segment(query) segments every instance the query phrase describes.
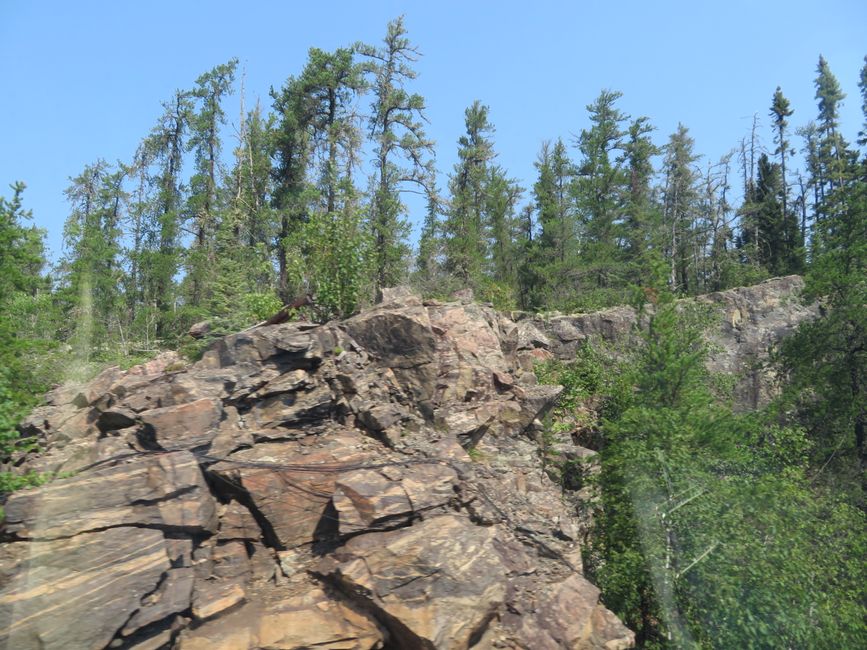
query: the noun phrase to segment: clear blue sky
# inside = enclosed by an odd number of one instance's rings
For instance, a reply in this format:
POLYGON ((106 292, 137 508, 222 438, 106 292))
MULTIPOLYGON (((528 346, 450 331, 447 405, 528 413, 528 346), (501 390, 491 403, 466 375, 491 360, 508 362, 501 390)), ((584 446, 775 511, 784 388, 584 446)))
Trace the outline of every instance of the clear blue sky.
MULTIPOLYGON (((660 145, 681 121, 691 129, 697 152, 714 159, 733 148, 747 132, 752 114, 758 113, 764 125, 774 88, 780 84, 795 110, 793 127, 816 116, 813 82, 819 53, 826 57, 848 96, 843 109, 844 133, 851 142, 862 123, 857 78, 867 50, 867 4, 864 0, 704 1, 622 0, 617 2, 524 0, 407 2, 191 2, 155 0, 69 1, 0 0, 0 78, 4 95, 0 107, 0 194, 8 196, 7 184, 21 179, 29 186, 24 198, 39 225, 49 230, 49 247, 58 255, 67 207, 62 193, 70 177, 98 158, 128 160, 161 113, 160 104, 177 88, 189 88, 199 74, 236 55, 246 71, 247 107, 259 96, 268 107, 268 88, 301 71, 309 46, 331 49, 358 41, 380 42, 388 20, 405 13, 409 35, 424 53, 415 89, 428 100, 429 133, 437 140, 438 168, 445 173, 452 168, 465 107, 477 98, 490 106, 500 164, 530 188, 534 177, 533 163, 543 139, 570 138, 587 125, 585 107, 604 87, 624 92, 620 108, 633 116, 650 116, 660 145)), ((237 99, 226 104, 229 117, 237 123, 237 99)), ((770 146, 768 129, 761 133, 770 146)))

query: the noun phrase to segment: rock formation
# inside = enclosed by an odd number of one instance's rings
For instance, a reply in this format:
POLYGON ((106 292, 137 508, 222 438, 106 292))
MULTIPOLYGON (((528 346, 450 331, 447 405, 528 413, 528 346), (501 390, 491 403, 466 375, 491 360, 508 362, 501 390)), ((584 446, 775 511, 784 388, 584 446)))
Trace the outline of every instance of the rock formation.
MULTIPOLYGON (((426 302, 402 290, 386 290, 379 305, 345 321, 326 324, 286 323, 259 327, 218 340, 198 363, 183 367, 171 353, 128 371, 109 368, 85 386, 59 388, 22 424, 22 432, 37 439, 43 451, 15 459, 14 471, 54 472, 60 477, 41 487, 15 493, 6 501, 0 564, 0 648, 270 649, 591 648, 631 648, 634 636, 599 601, 599 591, 582 576, 578 511, 547 476, 537 441, 541 419, 555 403, 561 388, 537 385, 531 362, 552 355, 567 359, 584 337, 627 337, 636 313, 623 309, 583 316, 509 318, 470 301, 426 302)), ((783 301, 799 284, 790 277, 761 287, 705 297, 727 314, 714 364, 727 371, 760 357, 764 348, 809 312, 783 301)), ((592 453, 565 440, 555 450, 568 458, 592 453)))
MULTIPOLYGON (((804 281, 799 275, 771 279, 758 285, 717 292, 681 301, 685 304, 704 305, 710 312, 710 326, 706 334, 710 346, 709 371, 730 376, 734 380, 733 391, 734 406, 740 410, 751 410, 765 405, 775 392, 774 377, 767 367, 769 352, 777 342, 793 331, 801 321, 816 317, 819 306, 801 304, 799 296, 804 281)), ((547 358, 574 359, 577 349, 587 340, 604 341, 615 346, 633 343, 638 315, 633 307, 622 306, 588 314, 566 315, 557 314, 541 315, 519 312, 510 313, 518 328, 519 353, 517 361, 522 368, 530 369, 536 361, 547 358)))

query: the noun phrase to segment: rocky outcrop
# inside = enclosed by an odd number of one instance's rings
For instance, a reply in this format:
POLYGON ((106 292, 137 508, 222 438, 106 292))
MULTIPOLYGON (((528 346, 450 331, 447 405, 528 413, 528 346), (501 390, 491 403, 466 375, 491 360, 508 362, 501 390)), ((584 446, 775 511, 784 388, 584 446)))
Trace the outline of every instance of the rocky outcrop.
MULTIPOLYGON (((0 647, 29 648, 329 649, 510 648, 631 648, 633 635, 600 603, 598 590, 581 575, 581 492, 566 494, 547 475, 552 456, 585 461, 594 454, 565 439, 540 449, 541 418, 556 403, 561 387, 537 385, 532 363, 550 357, 568 359, 584 340, 624 341, 632 335, 635 313, 626 307, 580 316, 504 315, 466 299, 426 303, 406 291, 384 290, 381 304, 345 321, 326 324, 288 323, 258 327, 218 340, 198 363, 184 366, 171 354, 130 370, 108 369, 85 386, 57 388, 21 426, 43 449, 14 459, 10 470, 57 473, 52 483, 13 494, 6 502, 0 556, 0 647)), ((756 367, 771 344, 812 313, 791 298, 800 285, 796 278, 784 278, 752 288, 702 297, 725 321, 712 331, 714 368, 730 372, 756 367)))
MULTIPOLYGON (((769 280, 757 285, 713 293, 682 301, 684 305, 704 305, 710 312, 707 340, 711 347, 708 367, 711 372, 725 374, 734 380, 732 397, 735 407, 741 410, 755 409, 766 404, 775 391, 775 377, 767 365, 770 351, 780 340, 793 331, 804 320, 814 318, 818 312, 818 305, 804 305, 798 297, 804 285, 801 276, 787 276, 769 280)), ((616 354, 618 349, 626 349, 635 344, 638 315, 634 308, 624 306, 587 314, 578 315, 511 313, 518 326, 517 361, 524 369, 531 369, 536 361, 548 358, 571 360, 585 342, 604 342, 616 354)), ((647 305, 648 313, 653 306, 647 305)))
POLYGON ((6 502, 0 570, 0 646, 20 648, 280 648, 287 649, 627 647, 633 635, 599 603, 599 592, 581 576, 574 514, 544 471, 534 436, 561 388, 537 385, 531 368, 520 368, 515 357, 517 341, 540 342, 507 318, 468 300, 426 303, 404 291, 386 290, 379 305, 347 320, 320 326, 296 322, 259 327, 218 340, 198 363, 184 367, 170 354, 129 371, 109 368, 85 386, 57 389, 21 427, 44 451, 14 459, 14 470, 58 473, 46 486, 14 493, 6 502))

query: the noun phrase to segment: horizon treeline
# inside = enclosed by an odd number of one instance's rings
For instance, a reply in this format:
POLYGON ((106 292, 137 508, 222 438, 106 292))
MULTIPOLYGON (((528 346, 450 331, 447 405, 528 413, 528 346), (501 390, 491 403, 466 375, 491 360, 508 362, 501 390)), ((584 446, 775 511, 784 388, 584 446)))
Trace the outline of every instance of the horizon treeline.
MULTIPOLYGON (((635 287, 666 287, 676 295, 692 295, 752 283, 776 275, 805 272, 821 244, 815 229, 835 211, 828 198, 857 178, 857 154, 840 132, 839 107, 846 94, 821 56, 815 77, 817 118, 796 129, 790 122, 793 110, 780 87, 768 94, 772 146, 764 146, 757 122, 731 152, 716 161, 703 161, 683 123, 661 148, 654 141, 650 117, 630 117, 617 108, 621 93, 606 89, 587 107, 587 126, 574 137, 541 142, 533 187, 523 187, 499 164, 490 109, 478 100, 465 109, 465 133, 457 142, 457 160, 443 187, 438 186, 434 144, 425 132, 425 99, 415 91, 417 51, 398 17, 377 46, 359 43, 330 52, 311 47, 305 67, 270 91, 270 109, 258 102, 247 111, 241 89, 241 115, 233 144, 223 140, 228 119, 222 106, 237 84, 238 59, 216 66, 162 103, 163 112, 127 162, 94 161, 70 179, 63 257, 49 272, 40 232, 26 226, 24 184, 16 183, 4 217, 10 226, 28 232, 28 284, 13 287, 17 307, 32 326, 21 336, 72 345, 88 360, 143 354, 178 345, 191 324, 209 318, 227 330, 255 323, 306 293, 315 299, 307 314, 318 321, 348 315, 372 301, 380 287, 410 283, 426 295, 442 296, 465 286, 502 309, 582 311, 629 301, 635 287), (420 238, 413 251, 405 196, 419 193, 427 203, 420 238), (797 150, 803 152, 804 170, 793 165, 797 150)), ((867 87, 867 64, 859 82, 862 97, 867 87)))

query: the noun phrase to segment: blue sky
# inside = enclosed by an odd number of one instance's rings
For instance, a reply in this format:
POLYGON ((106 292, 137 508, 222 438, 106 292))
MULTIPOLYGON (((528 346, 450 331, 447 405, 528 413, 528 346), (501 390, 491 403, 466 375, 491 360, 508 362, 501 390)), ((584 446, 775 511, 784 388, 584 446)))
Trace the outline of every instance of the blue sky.
MULTIPOLYGON (((659 144, 683 121, 695 139, 697 152, 714 160, 734 147, 747 132, 754 112, 765 126, 773 90, 780 84, 795 110, 791 125, 801 125, 816 115, 813 82, 818 55, 824 54, 848 96, 843 109, 844 134, 851 142, 862 123, 857 81, 867 47, 867 4, 864 0, 679 2, 658 0, 608 2, 490 1, 385 2, 190 2, 154 0, 131 2, 0 0, 0 78, 5 93, 0 108, 0 194, 8 196, 7 186, 17 179, 28 183, 25 200, 37 223, 49 231, 49 247, 58 255, 67 207, 62 193, 70 177, 98 158, 128 160, 161 113, 160 104, 177 88, 190 88, 199 74, 237 55, 246 73, 247 107, 258 97, 269 106, 268 90, 302 69, 309 46, 331 49, 358 41, 379 42, 390 19, 404 13, 410 37, 423 53, 415 89, 428 100, 429 134, 437 141, 438 169, 447 173, 455 162, 456 140, 463 131, 463 110, 476 99, 490 105, 499 163, 530 188, 534 178, 533 163, 543 140, 561 137, 568 140, 587 126, 585 106, 605 87, 623 92, 621 111, 651 117, 659 144)), ((237 123, 236 97, 225 105, 230 119, 237 123)), ((771 135, 766 127, 761 133, 770 148, 771 135)))

